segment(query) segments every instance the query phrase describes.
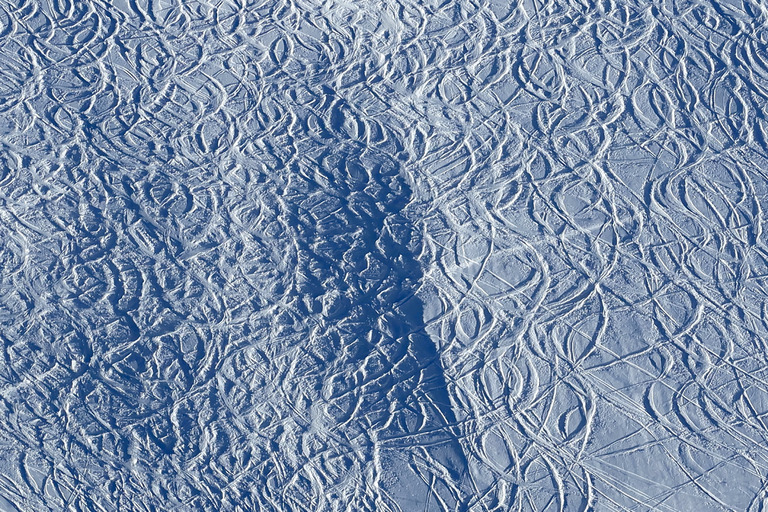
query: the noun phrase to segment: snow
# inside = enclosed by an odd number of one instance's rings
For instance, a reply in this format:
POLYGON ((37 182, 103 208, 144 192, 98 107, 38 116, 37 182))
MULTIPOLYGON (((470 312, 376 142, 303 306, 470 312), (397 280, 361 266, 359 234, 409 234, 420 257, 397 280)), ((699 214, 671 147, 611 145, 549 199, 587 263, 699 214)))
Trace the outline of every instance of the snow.
POLYGON ((768 189, 765 109, 768 96, 767 12, 756 2, 617 1, 591 2, 283 1, 4 0, 0 11, 0 511, 610 511, 761 510, 768 505, 768 377, 766 308, 768 261, 763 224, 768 189))

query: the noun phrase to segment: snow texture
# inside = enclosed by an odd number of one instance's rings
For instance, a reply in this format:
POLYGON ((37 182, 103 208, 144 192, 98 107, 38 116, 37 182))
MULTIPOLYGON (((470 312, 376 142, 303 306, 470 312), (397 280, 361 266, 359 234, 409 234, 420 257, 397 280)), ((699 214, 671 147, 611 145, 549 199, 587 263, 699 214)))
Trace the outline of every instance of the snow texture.
POLYGON ((768 261, 764 211, 768 205, 768 8, 757 0, 0 0, 0 511, 338 511, 761 511, 768 507, 768 261))

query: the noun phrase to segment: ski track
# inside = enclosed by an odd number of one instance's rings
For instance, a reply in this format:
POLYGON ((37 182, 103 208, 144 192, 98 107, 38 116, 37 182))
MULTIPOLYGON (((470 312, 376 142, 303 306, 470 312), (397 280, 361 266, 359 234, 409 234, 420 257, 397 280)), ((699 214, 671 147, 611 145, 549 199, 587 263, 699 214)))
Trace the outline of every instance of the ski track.
POLYGON ((768 254, 763 226, 768 190, 768 9, 758 1, 399 1, 0 0, 0 511, 744 511, 768 508, 768 254))

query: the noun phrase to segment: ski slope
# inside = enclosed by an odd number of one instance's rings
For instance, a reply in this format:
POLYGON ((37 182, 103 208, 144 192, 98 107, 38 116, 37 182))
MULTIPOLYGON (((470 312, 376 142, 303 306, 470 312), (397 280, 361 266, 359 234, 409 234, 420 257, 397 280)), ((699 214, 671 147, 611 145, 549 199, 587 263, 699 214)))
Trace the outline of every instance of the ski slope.
POLYGON ((517 1, 345 0, 0 0, 0 511, 436 512, 441 511, 761 511, 768 506, 768 258, 765 229, 768 202, 768 8, 755 0, 526 0, 517 1))

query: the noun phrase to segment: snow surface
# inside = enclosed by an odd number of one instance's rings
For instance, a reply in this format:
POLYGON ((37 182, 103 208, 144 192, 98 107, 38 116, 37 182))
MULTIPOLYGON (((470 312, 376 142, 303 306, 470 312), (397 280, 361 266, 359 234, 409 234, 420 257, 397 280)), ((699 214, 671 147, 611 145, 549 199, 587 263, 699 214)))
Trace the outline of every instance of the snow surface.
POLYGON ((379 0, 0 0, 0 511, 746 511, 768 508, 768 256, 764 226, 768 195, 768 10, 760 1, 612 0, 379 0))

